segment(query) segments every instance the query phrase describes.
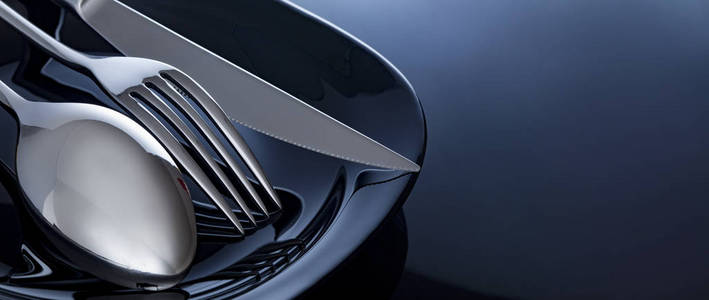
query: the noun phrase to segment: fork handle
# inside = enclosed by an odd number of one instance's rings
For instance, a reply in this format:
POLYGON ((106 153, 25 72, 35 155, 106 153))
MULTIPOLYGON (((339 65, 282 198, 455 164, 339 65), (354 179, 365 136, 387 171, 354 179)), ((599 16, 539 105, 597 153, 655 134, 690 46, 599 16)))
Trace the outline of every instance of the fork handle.
POLYGON ((49 52, 52 56, 73 67, 78 67, 82 69, 91 64, 91 58, 84 54, 74 50, 63 44, 58 41, 33 24, 14 10, 4 2, 0 1, 0 17, 27 38, 43 49, 49 52))

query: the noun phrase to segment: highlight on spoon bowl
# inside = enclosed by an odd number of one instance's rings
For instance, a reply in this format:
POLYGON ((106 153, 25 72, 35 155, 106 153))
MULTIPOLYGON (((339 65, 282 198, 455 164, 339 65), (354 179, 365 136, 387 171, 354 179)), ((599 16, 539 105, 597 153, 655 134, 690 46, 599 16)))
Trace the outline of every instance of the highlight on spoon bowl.
POLYGON ((18 116, 20 131, 18 139, 16 163, 19 183, 28 198, 31 209, 51 231, 48 235, 50 241, 77 267, 107 281, 127 287, 157 290, 171 287, 180 281, 188 270, 196 251, 196 229, 194 212, 189 193, 172 158, 152 136, 135 122, 120 113, 96 105, 73 103, 40 103, 26 101, 0 82, 0 99, 18 116))

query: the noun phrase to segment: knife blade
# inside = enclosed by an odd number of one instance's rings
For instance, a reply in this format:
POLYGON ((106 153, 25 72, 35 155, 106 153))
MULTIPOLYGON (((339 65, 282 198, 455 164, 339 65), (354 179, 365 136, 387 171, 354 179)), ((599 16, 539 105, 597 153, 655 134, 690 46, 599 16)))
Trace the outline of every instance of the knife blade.
POLYGON ((186 38, 122 3, 114 0, 59 0, 71 8, 87 23, 117 49, 125 55, 154 59, 174 66, 187 74, 202 85, 218 103, 231 119, 247 127, 267 135, 300 147, 323 154, 346 160, 373 166, 398 170, 418 172, 421 168, 413 162, 383 145, 320 111, 306 103, 186 38))

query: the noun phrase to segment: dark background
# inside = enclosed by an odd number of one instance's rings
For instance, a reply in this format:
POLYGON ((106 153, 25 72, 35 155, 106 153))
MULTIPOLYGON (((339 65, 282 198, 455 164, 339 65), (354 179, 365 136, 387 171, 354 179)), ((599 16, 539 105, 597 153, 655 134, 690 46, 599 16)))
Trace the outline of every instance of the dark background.
POLYGON ((685 299, 709 299, 709 196, 709 138, 709 1, 624 0, 544 1, 478 0, 298 0, 294 2, 350 32, 387 57, 411 81, 427 112, 429 135, 428 155, 419 182, 405 208, 409 229, 408 271, 397 294, 399 298, 430 295, 431 291, 448 291, 448 296, 463 298, 483 294, 526 299, 666 298, 685 299))

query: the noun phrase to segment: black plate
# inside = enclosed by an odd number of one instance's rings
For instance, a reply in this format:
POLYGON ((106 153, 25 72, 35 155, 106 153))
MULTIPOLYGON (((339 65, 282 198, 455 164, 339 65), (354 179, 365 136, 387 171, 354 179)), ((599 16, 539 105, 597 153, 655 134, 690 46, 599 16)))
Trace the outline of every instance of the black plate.
MULTIPOLYGON (((417 174, 374 169, 314 153, 239 127, 240 132, 251 146, 285 203, 284 211, 275 223, 269 224, 240 241, 215 234, 200 236, 198 255, 185 283, 172 290, 160 293, 161 297, 181 299, 186 296, 207 298, 240 296, 257 299, 281 299, 299 295, 320 281, 350 257, 379 226, 398 212, 414 184, 417 174)), ((423 160, 426 140, 425 120, 420 104, 409 84, 395 68, 375 52, 339 29, 286 2, 221 0, 205 2, 180 0, 141 1, 132 0, 125 3, 264 79, 420 164, 423 160)), ((0 293, 17 296, 31 296, 89 298, 102 295, 130 296, 136 293, 94 279, 91 275, 76 271, 47 245, 21 207, 20 193, 13 178, 14 150, 17 127, 11 114, 0 110, 0 151, 0 161, 5 164, 0 192, 0 237, 3 242, 0 251, 0 293), (7 275, 28 270, 28 263, 19 250, 24 243, 55 271, 53 276, 26 281, 8 279, 7 275)), ((33 101, 67 101, 100 104, 120 110, 86 78, 53 61, 26 44, 3 23, 0 27, 0 38, 5 46, 0 51, 0 76, 6 82, 14 76, 12 85, 33 101)), ((52 34, 61 22, 60 39, 75 48, 92 53, 115 53, 114 49, 71 14, 60 20, 59 9, 48 1, 27 1, 26 11, 31 20, 52 34)), ((211 209, 197 202, 196 209, 208 215, 211 209)))

